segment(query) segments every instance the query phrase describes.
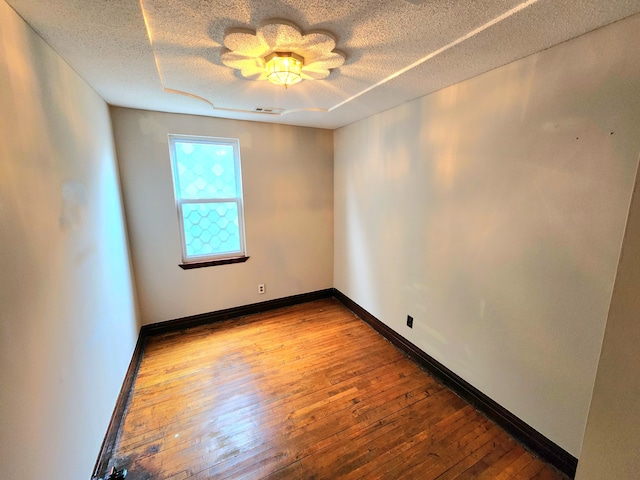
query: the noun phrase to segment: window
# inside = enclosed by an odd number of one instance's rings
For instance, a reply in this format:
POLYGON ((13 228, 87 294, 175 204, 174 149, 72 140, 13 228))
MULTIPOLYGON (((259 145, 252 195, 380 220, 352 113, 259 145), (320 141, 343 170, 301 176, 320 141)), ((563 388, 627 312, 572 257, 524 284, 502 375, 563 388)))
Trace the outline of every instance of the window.
POLYGON ((169 135, 169 141, 176 203, 181 235, 183 268, 245 261, 244 226, 239 144, 238 139, 169 135))

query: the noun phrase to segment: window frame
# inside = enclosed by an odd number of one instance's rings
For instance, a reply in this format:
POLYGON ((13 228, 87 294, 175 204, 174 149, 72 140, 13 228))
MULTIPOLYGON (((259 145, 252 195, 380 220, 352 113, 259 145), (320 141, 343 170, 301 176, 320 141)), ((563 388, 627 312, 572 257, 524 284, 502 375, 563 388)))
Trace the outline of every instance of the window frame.
POLYGON ((180 266, 184 269, 243 262, 247 260, 244 218, 244 210, 240 148, 239 138, 231 138, 174 134, 168 134, 169 149, 175 204, 178 221, 178 228, 180 236, 182 262, 180 266), (233 151, 234 171, 234 176, 236 187, 236 197, 214 198, 210 197, 194 199, 188 199, 180 198, 180 188, 177 167, 178 158, 175 144, 180 142, 213 145, 231 146, 233 151), (230 252, 219 254, 187 255, 186 235, 183 214, 183 204, 214 204, 216 203, 236 203, 238 212, 238 232, 240 247, 239 251, 230 252))

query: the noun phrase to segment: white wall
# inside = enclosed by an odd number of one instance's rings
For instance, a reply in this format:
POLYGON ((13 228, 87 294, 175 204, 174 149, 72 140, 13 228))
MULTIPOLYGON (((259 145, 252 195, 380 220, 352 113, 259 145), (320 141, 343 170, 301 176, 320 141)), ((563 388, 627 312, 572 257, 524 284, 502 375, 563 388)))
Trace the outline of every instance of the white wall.
POLYGON ((333 139, 331 131, 307 128, 117 108, 112 108, 112 116, 119 162, 141 313, 143 323, 153 323, 332 287, 333 227, 333 139), (251 258, 245 263, 181 270, 181 248, 173 190, 167 137, 168 133, 240 138, 244 198, 247 254, 251 258), (266 283, 266 295, 257 295, 257 283, 266 283))
POLYGON ((0 365, 0 478, 11 480, 54 478, 89 479, 137 339, 138 330, 108 107, 68 65, 32 31, 4 1, 0 0, 0 177, 0 365))
POLYGON ((635 480, 640 478, 640 456, 638 452, 640 445, 640 377, 637 372, 640 361, 640 242, 640 176, 638 176, 632 201, 610 307, 588 420, 576 478, 580 480, 598 480, 608 478, 619 480, 635 480))
POLYGON ((640 148, 640 55, 640 16, 636 16, 338 130, 335 134, 335 233, 334 286, 412 342, 572 454, 579 455, 640 148), (414 315, 414 329, 405 326, 406 314, 414 315))

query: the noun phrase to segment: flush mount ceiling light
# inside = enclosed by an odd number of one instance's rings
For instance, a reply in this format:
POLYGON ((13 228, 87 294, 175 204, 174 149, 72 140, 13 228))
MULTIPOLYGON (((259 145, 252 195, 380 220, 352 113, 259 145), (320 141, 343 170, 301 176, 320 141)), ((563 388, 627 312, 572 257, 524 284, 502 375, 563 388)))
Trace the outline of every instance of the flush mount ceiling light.
POLYGON ((276 85, 282 85, 286 88, 290 85, 296 84, 302 80, 301 75, 304 62, 304 58, 292 52, 274 52, 265 57, 265 71, 267 76, 267 80, 276 85))
POLYGON ((341 66, 345 60, 345 55, 335 49, 335 40, 330 33, 323 31, 314 31, 303 35, 301 31, 295 24, 282 20, 271 20, 262 24, 255 32, 237 29, 228 32, 224 39, 225 50, 221 56, 223 64, 231 68, 239 70, 243 77, 250 80, 268 80, 273 83, 287 87, 303 80, 317 80, 326 78, 332 69, 341 66))

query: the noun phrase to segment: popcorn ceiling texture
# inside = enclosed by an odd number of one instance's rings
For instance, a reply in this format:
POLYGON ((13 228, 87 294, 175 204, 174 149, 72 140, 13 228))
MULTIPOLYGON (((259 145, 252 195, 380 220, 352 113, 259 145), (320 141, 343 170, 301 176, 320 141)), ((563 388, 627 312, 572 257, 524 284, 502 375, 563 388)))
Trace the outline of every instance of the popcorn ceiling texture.
POLYGON ((303 80, 320 80, 326 78, 329 74, 329 70, 339 67, 345 62, 344 55, 338 51, 332 51, 335 47, 335 39, 327 32, 314 32, 304 35, 295 24, 280 20, 271 20, 261 25, 255 33, 244 30, 232 30, 224 37, 224 45, 229 49, 222 53, 221 58, 223 64, 231 68, 240 70, 243 77, 250 80, 267 80, 264 58, 273 52, 293 52, 303 57, 304 61, 301 76, 303 80))
POLYGON ((136 108, 331 128, 336 128, 506 64, 640 11, 640 0, 537 0, 523 9, 385 83, 357 96, 381 81, 523 3, 518 0, 425 1, 415 4, 402 0, 349 0, 341 2, 316 1, 224 0, 213 2, 209 0, 109 0, 7 0, 9 4, 110 104, 136 108), (347 60, 322 80, 302 82, 286 90, 265 82, 247 82, 239 72, 223 65, 224 35, 237 28, 254 33, 264 21, 275 18, 292 22, 306 34, 319 30, 330 31, 335 37, 337 50, 343 52, 347 60), (283 108, 288 114, 264 116, 250 112, 255 106, 283 108), (203 98, 207 103, 188 96, 167 93, 163 88, 180 91, 203 98), (151 47, 145 26, 145 15, 154 41, 151 47), (240 111, 215 110, 213 106, 240 111))

